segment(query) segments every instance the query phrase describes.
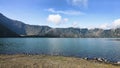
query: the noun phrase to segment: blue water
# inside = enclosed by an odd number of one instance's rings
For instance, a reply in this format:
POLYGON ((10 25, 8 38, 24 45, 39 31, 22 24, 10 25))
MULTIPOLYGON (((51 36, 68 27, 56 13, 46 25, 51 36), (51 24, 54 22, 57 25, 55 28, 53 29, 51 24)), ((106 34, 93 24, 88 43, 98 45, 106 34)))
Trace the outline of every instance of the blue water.
POLYGON ((0 38, 0 54, 41 54, 54 55, 67 56, 84 58, 85 57, 92 58, 96 57, 97 58, 104 58, 108 60, 109 61, 113 62, 120 61, 120 41, 115 40, 112 38, 0 38))

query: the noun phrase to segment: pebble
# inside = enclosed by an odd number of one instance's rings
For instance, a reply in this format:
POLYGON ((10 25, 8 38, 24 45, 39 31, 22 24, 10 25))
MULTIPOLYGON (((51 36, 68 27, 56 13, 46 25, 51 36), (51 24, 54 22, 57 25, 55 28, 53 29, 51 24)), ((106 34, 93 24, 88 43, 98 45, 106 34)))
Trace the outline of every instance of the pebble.
POLYGON ((88 60, 88 58, 86 57, 82 59, 88 60))
POLYGON ((120 64, 120 61, 118 61, 117 64, 120 64))
POLYGON ((99 61, 103 61, 103 59, 101 58, 96 59, 99 61))

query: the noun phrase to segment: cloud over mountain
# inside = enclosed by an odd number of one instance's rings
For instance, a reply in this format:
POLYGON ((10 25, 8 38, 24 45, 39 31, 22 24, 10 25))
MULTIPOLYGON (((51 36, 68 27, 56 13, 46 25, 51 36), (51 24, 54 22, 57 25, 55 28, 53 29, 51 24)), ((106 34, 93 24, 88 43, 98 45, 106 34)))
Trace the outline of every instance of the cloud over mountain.
POLYGON ((56 24, 59 24, 63 22, 67 22, 68 20, 68 18, 61 18, 63 17, 59 14, 50 14, 47 19, 48 22, 56 24))
POLYGON ((115 19, 111 26, 114 28, 119 28, 120 26, 120 19, 116 19, 116 21, 115 19))
POLYGON ((107 29, 113 29, 114 28, 115 29, 120 27, 120 19, 117 19, 115 20, 111 23, 110 24, 106 23, 101 25, 100 28, 107 29))

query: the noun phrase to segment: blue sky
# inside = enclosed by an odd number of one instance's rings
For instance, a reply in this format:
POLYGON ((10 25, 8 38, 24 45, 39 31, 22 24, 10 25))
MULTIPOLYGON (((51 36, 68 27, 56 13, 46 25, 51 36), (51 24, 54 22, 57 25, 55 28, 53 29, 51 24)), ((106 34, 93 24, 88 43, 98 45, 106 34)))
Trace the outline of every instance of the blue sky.
POLYGON ((119 27, 120 25, 120 0, 0 0, 0 13, 2 13, 6 16, 13 19, 21 21, 28 24, 37 25, 46 25, 50 26, 54 28, 59 27, 71 27, 88 28, 112 28, 119 27))

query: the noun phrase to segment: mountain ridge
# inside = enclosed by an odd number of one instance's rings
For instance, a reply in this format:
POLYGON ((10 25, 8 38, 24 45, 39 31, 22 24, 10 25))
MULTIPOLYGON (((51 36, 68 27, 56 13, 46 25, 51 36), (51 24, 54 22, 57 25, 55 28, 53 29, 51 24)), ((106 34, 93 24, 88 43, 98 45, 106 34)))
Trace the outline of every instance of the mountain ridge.
POLYGON ((52 28, 48 26, 46 26, 32 25, 26 24, 20 21, 14 20, 8 18, 2 14, 0 12, 0 24, 6 27, 10 30, 14 32, 22 37, 57 37, 68 38, 66 37, 70 38, 68 37, 73 38, 115 38, 120 37, 120 28, 112 29, 108 29, 106 30, 98 28, 93 29, 81 28, 75 28, 71 27, 67 28, 52 28))

